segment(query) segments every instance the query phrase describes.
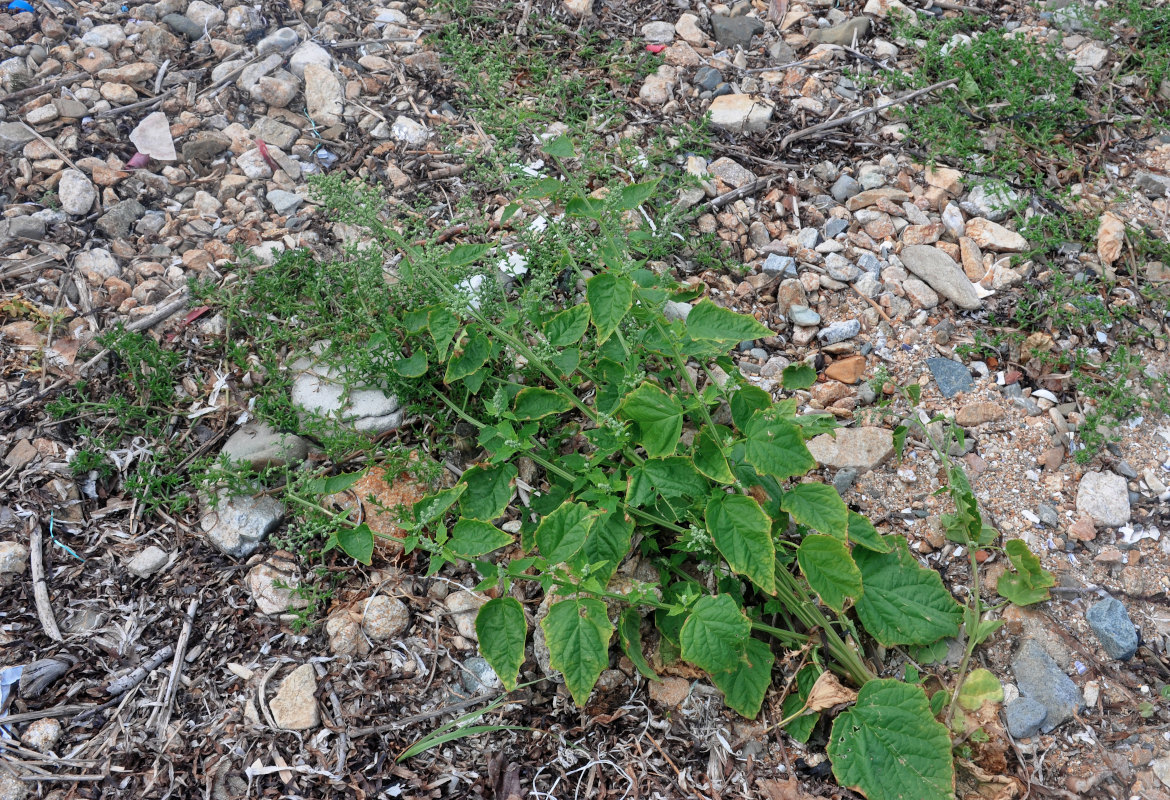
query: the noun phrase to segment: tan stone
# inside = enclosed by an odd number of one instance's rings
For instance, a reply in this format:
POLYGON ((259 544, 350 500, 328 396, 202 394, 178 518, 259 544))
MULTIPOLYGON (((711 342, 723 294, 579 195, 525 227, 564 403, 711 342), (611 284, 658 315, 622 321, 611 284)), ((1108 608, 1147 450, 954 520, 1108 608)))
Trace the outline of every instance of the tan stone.
POLYGON ((952 195, 962 194, 963 188, 961 181, 962 173, 954 169, 937 166, 933 168, 928 168, 925 173, 925 178, 928 185, 940 188, 952 195))
POLYGON ((376 551, 386 556, 394 555, 401 551, 400 541, 406 536, 406 532, 399 524, 399 516, 396 510, 399 506, 410 507, 428 493, 430 487, 414 479, 407 471, 390 478, 388 468, 380 465, 373 467, 348 490, 324 498, 327 506, 333 505, 343 510, 351 510, 351 520, 366 522, 374 532, 376 551))
POLYGON ((959 239, 960 256, 964 271, 969 280, 976 283, 985 276, 986 272, 982 254, 978 244, 971 237, 964 236, 959 239))
POLYGON ((867 365, 867 358, 862 355, 856 355, 833 362, 827 367, 824 373, 827 378, 847 384, 855 384, 864 375, 867 365))
POLYGON ((967 428, 1002 419, 1005 415, 1005 410, 995 403, 983 402, 966 405, 960 409, 954 418, 958 425, 967 428))
POLYGON ((843 428, 832 434, 822 434, 809 441, 807 446, 810 452, 820 465, 835 468, 851 467, 863 470, 873 469, 888 460, 894 454, 893 437, 892 432, 883 428, 867 428, 843 428))
POLYGON ((1028 241, 1021 235, 985 218, 977 217, 966 221, 966 236, 971 239, 983 249, 999 252, 1019 252, 1028 248, 1028 241))
POLYGON ((283 681, 269 705, 274 720, 279 728, 290 730, 306 730, 318 727, 320 720, 315 694, 317 688, 315 671, 312 664, 303 664, 292 671, 283 681))
POLYGON ((881 188, 864 191, 849 199, 846 204, 847 209, 852 212, 875 205, 883 198, 898 205, 911 199, 908 193, 899 189, 891 187, 883 187, 881 188))
POLYGON ((912 225, 908 226, 903 230, 902 237, 903 244, 912 245, 917 244, 921 245, 932 244, 938 241, 941 236, 943 231, 943 225, 939 222, 922 225, 912 225))
POLYGON ((649 694, 652 701, 668 709, 678 708, 687 698, 690 692, 690 681, 677 677, 666 677, 660 682, 649 682, 649 694))

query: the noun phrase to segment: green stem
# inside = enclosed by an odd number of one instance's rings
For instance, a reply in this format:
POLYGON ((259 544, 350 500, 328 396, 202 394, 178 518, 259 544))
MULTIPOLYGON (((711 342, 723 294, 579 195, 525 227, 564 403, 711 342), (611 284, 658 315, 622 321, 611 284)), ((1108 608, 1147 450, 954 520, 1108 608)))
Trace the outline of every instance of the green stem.
POLYGON ((876 677, 863 662, 856 648, 842 640, 827 618, 823 615, 814 602, 804 591, 794 576, 785 569, 777 569, 777 593, 781 601, 801 623, 810 629, 819 629, 822 633, 826 647, 830 655, 846 676, 860 686, 876 677))

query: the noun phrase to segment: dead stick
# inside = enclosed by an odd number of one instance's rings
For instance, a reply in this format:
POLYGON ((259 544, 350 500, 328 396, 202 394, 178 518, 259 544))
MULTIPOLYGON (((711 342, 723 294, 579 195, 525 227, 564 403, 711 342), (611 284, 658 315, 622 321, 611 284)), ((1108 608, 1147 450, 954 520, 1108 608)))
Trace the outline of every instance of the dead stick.
POLYGON ((149 107, 160 103, 164 101, 177 91, 177 87, 172 87, 160 95, 115 108, 108 109, 97 114, 96 118, 106 118, 123 114, 140 108, 149 107))
POLYGON ((433 711, 406 717, 390 723, 362 728, 350 729, 347 732, 351 740, 358 737, 390 731, 431 719, 452 712, 458 711, 489 700, 497 699, 500 695, 482 695, 437 709, 433 711))
POLYGON ((172 712, 172 706, 177 690, 187 645, 192 631, 195 616, 199 603, 199 598, 195 597, 189 604, 183 626, 177 643, 175 647, 175 656, 163 701, 163 708, 156 729, 157 736, 165 741, 166 732, 172 712))
MULTIPOLYGON (((183 287, 174 298, 149 315, 124 326, 126 331, 134 332, 149 328, 173 315, 179 311, 187 304, 189 291, 187 287, 183 287)), ((79 374, 83 375, 109 353, 109 349, 103 349, 79 368, 79 374)))
POLYGON ((893 322, 890 318, 877 302, 860 291, 856 286, 851 284, 852 287, 860 297, 861 297, 874 308, 881 317, 889 324, 893 326, 893 322))
POLYGON ((95 707, 91 705, 75 704, 73 705, 63 705, 45 709, 5 715, 0 721, 5 725, 53 717, 63 717, 87 711, 95 707))
POLYGON ((174 653, 174 647, 168 644, 156 653, 148 660, 125 675, 110 682, 105 689, 106 694, 115 697, 125 693, 143 681, 149 673, 155 669, 174 653))
POLYGON ((877 106, 869 107, 852 113, 844 117, 822 123, 791 133, 782 140, 780 144, 782 150, 794 141, 808 137, 816 133, 846 125, 864 116, 882 111, 888 108, 908 102, 918 97, 957 83, 959 79, 953 78, 910 93, 902 97, 877 106))
POLYGON ((76 73, 59 78, 44 84, 15 91, 0 98, 0 103, 6 103, 10 101, 20 99, 24 97, 54 90, 60 86, 77 80, 88 79, 90 76, 86 73, 76 73))
POLYGON ((36 522, 32 526, 30 534, 30 567, 33 580, 34 597, 37 616, 47 636, 57 642, 64 641, 54 617, 46 583, 42 550, 43 538, 40 523, 36 522))

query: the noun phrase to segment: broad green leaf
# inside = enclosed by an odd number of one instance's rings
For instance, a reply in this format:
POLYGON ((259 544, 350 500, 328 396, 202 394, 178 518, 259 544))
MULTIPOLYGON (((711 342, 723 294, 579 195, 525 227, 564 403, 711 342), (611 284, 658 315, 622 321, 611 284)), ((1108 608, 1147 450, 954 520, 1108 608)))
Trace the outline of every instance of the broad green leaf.
POLYGON ((559 563, 567 560, 580 550, 601 513, 582 503, 565 502, 542 520, 535 532, 535 540, 541 552, 550 563, 559 563))
POLYGON ((557 193, 563 185, 561 181, 555 178, 543 178, 519 194, 518 199, 524 200, 531 199, 543 199, 557 193))
POLYGON ((542 330, 550 346, 558 348, 576 344, 580 341, 587 329, 590 319, 590 307, 586 304, 579 304, 555 315, 545 323, 542 330))
POLYGON ((477 330, 473 330, 466 341, 456 346, 448 363, 446 372, 443 380, 445 384, 449 384, 472 375, 484 365, 491 353, 491 343, 489 339, 477 330))
POLYGON ((950 800, 954 794, 955 776, 950 738, 945 726, 935 720, 923 689, 894 679, 874 679, 861 688, 855 706, 839 715, 833 724, 827 749, 835 777, 841 785, 861 792, 870 800, 950 800))
POLYGON ((426 374, 428 367, 428 362, 426 354, 423 350, 418 350, 408 358, 397 360, 394 365, 394 369, 400 376, 408 378, 417 378, 426 374))
POLYGON ((608 414, 613 412, 621 402, 622 398, 621 391, 627 374, 623 365, 609 359, 602 359, 597 364, 595 373, 598 381, 597 393, 595 401, 598 411, 608 414))
POLYGON ((621 411, 624 417, 638 425, 637 441, 643 445, 649 457, 665 456, 674 452, 681 434, 683 422, 683 409, 679 401, 650 382, 643 382, 640 386, 628 394, 621 403, 621 411))
POLYGON ((460 498, 467 489, 467 484, 460 483, 455 486, 427 496, 413 505, 413 514, 416 522, 421 525, 427 525, 441 518, 460 498))
POLYGON ((518 420, 537 420, 555 414, 560 414, 568 411, 574 406, 568 399, 558 392, 538 387, 529 387, 521 390, 516 396, 513 406, 513 413, 518 420))
POLYGON ((485 554, 511 543, 514 539, 511 535, 497 528, 489 522, 474 519, 462 518, 454 526, 447 545, 455 555, 465 558, 474 558, 485 554))
POLYGON ((428 328, 428 315, 432 308, 428 307, 407 311, 402 314, 402 324, 407 333, 416 334, 428 328))
POLYGON ((958 703, 970 711, 976 711, 986 702, 998 703, 1004 700, 1004 690, 998 678, 985 668, 979 668, 971 671, 965 680, 959 693, 958 703))
POLYGON ((847 536, 849 510, 840 496, 832 486, 818 483, 807 483, 797 485, 786 491, 781 501, 781 508, 789 514, 798 523, 842 540, 847 536))
POLYGON ((520 210, 520 206, 516 203, 510 203, 505 206, 500 218, 500 224, 504 225, 520 210))
POLYGON ((633 283, 629 278, 610 272, 604 272, 589 279, 586 285, 586 297, 592 320, 597 330, 598 344, 605 342, 617 328, 632 306, 634 289, 633 283))
POLYGON ((368 525, 364 523, 354 528, 342 527, 337 532, 337 542, 339 547, 348 555, 363 564, 370 565, 372 561, 372 557, 374 541, 374 534, 368 525))
POLYGON ((305 489, 309 494, 328 495, 340 493, 352 487, 365 474, 365 470, 352 473, 348 473, 313 479, 307 482, 305 489))
POLYGON ((550 656, 550 665, 564 675, 566 685, 578 706, 583 706, 602 671, 609 665, 608 649, 613 630, 604 602, 594 599, 577 598, 558 602, 552 605, 547 616, 541 622, 550 656))
POLYGON ((771 336, 772 331, 750 316, 737 313, 717 305, 709 299, 704 299, 693 307, 686 319, 686 329, 691 338, 729 343, 753 340, 771 336))
POLYGON ((547 143, 542 147, 542 151, 547 155, 555 158, 564 159, 573 158, 575 154, 573 142, 568 135, 562 135, 547 143))
POLYGON ((569 376, 575 371, 579 364, 581 356, 579 348, 575 347, 570 347, 561 350, 550 356, 549 360, 552 365, 556 367, 563 376, 569 376))
POLYGON ((591 529, 580 551, 574 558, 574 565, 579 571, 583 566, 603 564, 593 575, 598 578, 603 586, 607 584, 625 557, 629 553, 634 526, 633 521, 622 512, 615 510, 605 513, 591 529))
POLYGON ((596 220, 600 220, 601 216, 601 203, 580 195, 572 197, 566 204, 565 209, 566 216, 573 217, 584 217, 596 220))
POLYGON ((726 704, 741 715, 749 719, 754 719, 758 714, 767 691, 771 683, 772 669, 775 659, 771 649, 766 643, 754 638, 749 638, 746 644, 744 661, 731 671, 712 674, 711 679, 718 689, 723 693, 726 704))
POLYGON ((435 344, 440 362, 446 360, 448 349, 459 327, 459 319, 444 307, 435 307, 428 314, 428 330, 435 344))
POLYGON ((1009 559, 1016 572, 1006 572, 1001 574, 997 582, 997 592, 1011 602, 1022 606, 1041 602, 1049 598, 1048 588, 1055 586, 1055 577, 1041 567, 1039 560, 1020 539, 1006 541, 1004 548, 1009 559))
POLYGON ((712 674, 729 671, 736 669, 742 658, 751 629, 751 623, 729 594, 705 595, 696 602, 689 617, 685 621, 680 632, 681 658, 712 674))
MULTIPOLYGON (((781 717, 788 718, 795 714, 805 705, 811 690, 823 670, 814 663, 808 663, 797 672, 795 690, 784 699, 781 710, 781 717)), ((813 712, 796 718, 785 727, 786 732, 794 739, 803 743, 807 742, 820 718, 820 712, 813 712)))
POLYGON ((772 404, 771 396, 759 387, 748 385, 736 390, 730 397, 730 406, 734 423, 737 429, 745 431, 751 418, 758 412, 769 408, 772 404))
POLYGON ((957 634, 962 617, 962 609, 943 585, 939 573, 919 565, 909 551, 905 539, 899 536, 894 538, 895 547, 891 553, 877 553, 862 549, 854 551, 853 555, 862 575, 864 593, 855 606, 864 628, 883 645, 914 644, 925 645, 957 634))
POLYGON ((480 244, 460 244, 455 246, 441 259, 445 265, 455 267, 462 266, 476 262, 485 256, 495 246, 480 244))
POLYGON ((848 550, 838 539, 823 535, 805 536, 797 550, 798 563, 810 586, 827 606, 840 614, 844 608, 846 598, 856 599, 862 595, 862 579, 861 574, 848 550))
POLYGON ((673 498, 685 497, 698 498, 705 497, 709 490, 709 482, 698 473, 690 460, 684 457, 677 456, 660 459, 652 458, 646 460, 643 464, 631 467, 627 475, 628 481, 627 502, 632 505, 641 506, 652 502, 657 495, 673 498))
POLYGON ((781 383, 784 388, 790 391, 807 389, 815 384, 817 375, 816 370, 807 364, 793 364, 784 369, 781 376, 781 383))
POLYGON ((478 612, 475 625, 480 651, 508 691, 515 690, 519 671, 524 659, 527 625, 523 609, 519 601, 511 597, 500 597, 488 601, 478 612))
POLYGON ((624 610, 620 615, 618 625, 619 642, 623 651, 641 674, 651 681, 662 682, 660 678, 647 661, 642 649, 641 632, 642 618, 637 609, 631 607, 624 610))
POLYGON ((735 478, 729 467, 727 459, 720 444, 724 437, 730 430, 723 426, 707 426, 702 427, 695 442, 693 454, 693 462, 696 469, 708 478, 720 483, 727 484, 734 482, 735 478))
POLYGON ((772 521, 754 498, 743 495, 733 495, 717 489, 705 507, 705 525, 719 551, 733 571, 747 577, 768 594, 775 594, 775 548, 771 534, 772 521))
POLYGON ((772 412, 765 412, 753 417, 746 427, 745 459, 763 474, 770 475, 780 480, 805 474, 816 467, 816 462, 805 444, 799 428, 795 423, 772 412))
POLYGON ((622 211, 635 209, 653 195, 660 179, 655 179, 651 181, 623 186, 617 204, 617 210, 622 211))
POLYGON ((850 511, 848 519, 848 539, 853 544, 875 552, 882 553, 890 552, 891 546, 888 541, 881 536, 867 517, 856 512, 850 511))
POLYGON ((461 477, 461 483, 467 485, 468 490, 460 500, 460 509, 464 517, 487 521, 494 520, 504 513, 513 495, 513 483, 518 474, 517 469, 512 463, 485 467, 476 465, 468 468, 461 477))

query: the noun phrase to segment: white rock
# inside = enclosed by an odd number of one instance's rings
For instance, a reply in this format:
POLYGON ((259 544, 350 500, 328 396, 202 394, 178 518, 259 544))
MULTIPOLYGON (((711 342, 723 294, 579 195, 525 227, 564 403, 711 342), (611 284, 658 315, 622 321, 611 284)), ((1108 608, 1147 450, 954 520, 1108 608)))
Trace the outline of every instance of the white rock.
POLYGON ((313 63, 329 69, 332 65, 332 57, 324 48, 311 41, 306 41, 297 47, 289 60, 288 69, 299 78, 304 78, 305 68, 308 64, 313 63))
POLYGON ((125 42, 127 37, 120 25, 114 24, 105 24, 96 26, 84 34, 81 38, 81 43, 86 47, 95 47, 106 50, 115 48, 125 42))
POLYGON ((88 214, 97 198, 97 192, 95 187, 83 173, 74 169, 66 169, 62 174, 58 184, 58 197, 63 211, 71 215, 78 216, 88 214))
POLYGON ((29 553, 26 546, 17 542, 7 542, 0 542, 0 585, 6 585, 19 578, 26 571, 28 564, 29 553))
POLYGON ((188 5, 185 16, 189 19, 209 31, 220 25, 226 18, 225 12, 217 7, 201 0, 194 0, 188 5))
POLYGON ((306 730, 318 727, 320 720, 315 695, 317 687, 315 671, 312 664, 303 664, 291 672, 283 681, 269 705, 274 720, 278 727, 290 730, 306 730))
POLYGON ((680 15, 679 19, 675 25, 675 31, 679 37, 691 45, 700 46, 706 43, 706 36, 698 26, 699 17, 691 13, 685 13, 680 15))
POLYGON ((773 112, 773 104, 768 100, 745 94, 732 94, 718 97, 713 100, 710 107, 711 121, 712 126, 733 132, 761 132, 765 130, 773 112))
POLYGON ((262 156, 257 148, 253 148, 240 155, 237 159, 237 164, 247 178, 254 180, 265 180, 272 177, 273 173, 271 168, 262 156))
POLYGON ((251 568, 245 577, 245 585, 257 607, 259 613, 269 616, 282 614, 291 609, 301 609, 307 607, 308 600, 295 594, 294 590, 299 586, 300 576, 296 573, 294 565, 284 559, 278 558, 275 553, 270 561, 257 564, 251 568))
POLYGON ((291 403, 303 412, 336 419, 349 425, 359 432, 379 433, 395 429, 402 423, 403 413, 397 397, 374 388, 352 388, 347 395, 343 376, 334 368, 315 364, 302 358, 292 366, 300 371, 294 379, 291 394, 291 403))
POLYGON ((257 56, 263 56, 277 52, 286 52, 296 47, 299 42, 299 37, 293 29, 286 27, 282 27, 259 41, 257 45, 257 56))
POLYGON ((130 141, 135 145, 139 152, 150 156, 158 161, 175 161, 177 157, 168 119, 165 113, 158 111, 148 115, 136 126, 129 136, 130 141))
POLYGON ((318 126, 329 127, 339 124, 344 108, 344 94, 340 81, 330 68, 314 63, 310 63, 305 66, 304 73, 305 86, 304 91, 308 115, 318 126))
POLYGON ((1028 242, 1024 237, 988 219, 976 217, 967 221, 965 228, 965 235, 971 238, 983 251, 1012 252, 1019 252, 1028 248, 1028 242))
POLYGON ((365 604, 362 620, 362 629, 375 641, 384 642, 400 635, 408 628, 410 621, 410 612, 406 604, 396 598, 383 595, 379 595, 369 599, 365 604))
POLYGON ((425 144, 430 135, 428 130, 421 123, 400 114, 391 125, 391 136, 396 140, 414 146, 420 146, 425 144))
POLYGON ((669 43, 674 40, 675 30, 675 26, 670 23, 662 21, 653 21, 643 25, 641 29, 642 36, 647 42, 654 43, 669 43))
POLYGON ((959 208, 952 203, 948 203, 941 213, 941 220, 948 233, 957 240, 965 234, 965 222, 962 213, 959 208))
POLYGON ((676 84, 677 78, 677 71, 669 65, 661 65, 655 73, 646 78, 639 92, 639 98, 644 102, 650 105, 657 106, 665 105, 669 100, 676 84))
POLYGON ((57 720, 52 718, 46 718, 32 722, 25 731, 21 737, 22 742, 27 746, 42 753, 50 752, 62 736, 63 730, 61 723, 57 720))
POLYGON ((1122 476, 1112 473, 1088 472, 1083 476, 1077 490, 1076 507, 1078 512, 1089 515, 1097 523, 1104 526, 1117 528, 1129 522, 1131 517, 1131 510, 1126 479, 1122 476))
POLYGON ((126 566, 127 571, 139 578, 147 578, 162 569, 167 563, 169 559, 169 554, 160 548, 152 545, 139 552, 126 566))
POLYGON ((117 261, 109 251, 101 248, 97 248, 76 254, 73 265, 93 284, 98 286, 108 278, 121 276, 121 270, 117 261))

